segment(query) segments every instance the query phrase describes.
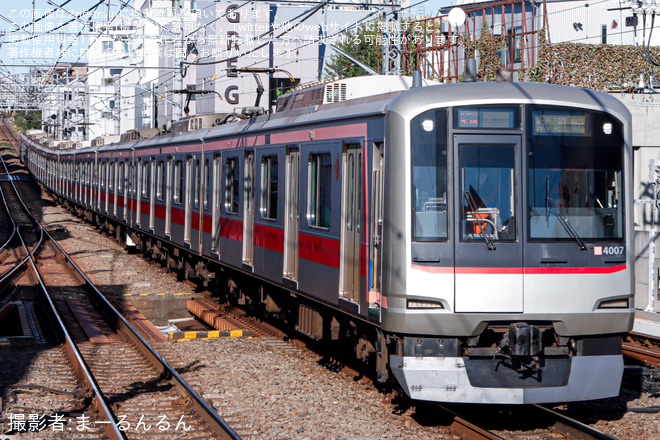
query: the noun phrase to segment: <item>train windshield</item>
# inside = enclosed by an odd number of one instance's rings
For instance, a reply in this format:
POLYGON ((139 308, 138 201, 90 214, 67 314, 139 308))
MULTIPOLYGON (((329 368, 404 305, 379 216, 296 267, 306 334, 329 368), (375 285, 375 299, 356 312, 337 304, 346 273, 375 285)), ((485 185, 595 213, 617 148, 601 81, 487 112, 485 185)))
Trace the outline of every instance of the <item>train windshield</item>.
POLYGON ((623 128, 621 123, 605 113, 546 106, 532 106, 527 108, 528 188, 528 205, 529 239, 534 240, 578 240, 623 239, 622 169, 623 165, 623 128))
POLYGON ((447 110, 431 110, 420 115, 413 120, 411 125, 412 135, 413 214, 413 241, 444 241, 448 239, 447 182, 447 110))

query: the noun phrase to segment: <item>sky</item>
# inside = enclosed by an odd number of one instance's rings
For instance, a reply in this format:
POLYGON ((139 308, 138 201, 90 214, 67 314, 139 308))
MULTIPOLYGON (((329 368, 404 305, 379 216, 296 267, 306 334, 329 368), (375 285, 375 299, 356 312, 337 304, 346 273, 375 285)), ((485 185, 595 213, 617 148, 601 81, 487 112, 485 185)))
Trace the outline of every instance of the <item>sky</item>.
MULTIPOLYGON (((72 18, 60 9, 52 19, 39 21, 34 30, 36 38, 27 32, 17 33, 17 26, 22 26, 32 21, 32 9, 34 5, 37 17, 46 11, 56 9, 54 5, 61 5, 70 12, 80 15, 99 3, 102 4, 87 16, 93 15, 92 20, 101 22, 107 13, 109 1, 111 11, 119 11, 120 0, 25 0, 21 1, 1 0, 0 5, 0 70, 6 74, 8 70, 12 73, 27 71, 24 66, 35 66, 52 65, 58 61, 68 62, 85 61, 84 51, 89 41, 78 35, 84 27, 81 22, 74 20, 67 24, 72 18), (59 56, 63 51, 64 57, 59 56)), ((415 14, 423 13, 427 15, 434 15, 441 7, 450 6, 456 0, 409 0, 411 6, 410 13, 415 14)), ((132 6, 135 0, 125 0, 132 6)), ((25 30, 32 31, 30 26, 25 30)))

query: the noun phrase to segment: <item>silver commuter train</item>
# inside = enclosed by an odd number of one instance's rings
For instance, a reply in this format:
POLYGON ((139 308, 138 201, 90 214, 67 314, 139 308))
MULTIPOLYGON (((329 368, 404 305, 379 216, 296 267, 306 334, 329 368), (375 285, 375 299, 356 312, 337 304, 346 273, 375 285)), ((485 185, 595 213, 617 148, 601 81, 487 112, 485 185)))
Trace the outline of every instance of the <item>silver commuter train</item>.
POLYGON ((244 302, 283 319, 312 338, 333 340, 374 364, 380 381, 393 376, 411 398, 432 401, 518 404, 588 400, 618 395, 623 368, 620 337, 631 328, 633 317, 633 277, 632 164, 630 112, 618 100, 602 93, 569 87, 524 83, 463 83, 410 88, 410 78, 368 77, 339 80, 303 89, 280 98, 277 113, 258 116, 254 109, 226 117, 210 128, 73 151, 54 151, 23 136, 22 156, 35 176, 70 206, 186 276, 198 277, 244 302))

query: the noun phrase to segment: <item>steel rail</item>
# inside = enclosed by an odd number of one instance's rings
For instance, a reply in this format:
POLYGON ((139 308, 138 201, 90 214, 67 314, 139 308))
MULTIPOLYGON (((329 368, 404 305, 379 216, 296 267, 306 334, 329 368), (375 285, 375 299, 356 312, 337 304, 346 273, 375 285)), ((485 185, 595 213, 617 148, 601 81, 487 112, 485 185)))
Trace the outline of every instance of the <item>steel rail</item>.
POLYGON ((534 404, 533 407, 535 407, 538 411, 554 420, 553 429, 565 435, 569 436, 569 438, 579 440, 617 440, 617 438, 608 434, 602 432, 592 427, 557 412, 553 410, 540 405, 534 404))
MULTIPOLYGON (((174 368, 170 366, 128 321, 118 312, 98 289, 93 284, 51 235, 31 214, 23 204, 29 215, 37 225, 39 225, 43 234, 62 256, 65 262, 71 266, 93 295, 92 299, 102 311, 113 318, 113 324, 119 329, 123 330, 132 342, 157 370, 173 381, 179 392, 189 399, 197 413, 213 428, 215 434, 229 440, 240 440, 240 437, 194 389, 184 380, 174 368)), ((98 394, 102 395, 99 389, 98 394)))
MULTIPOLYGON (((29 258, 26 255, 20 262, 16 262, 13 268, 5 273, 0 280, 0 291, 4 291, 5 287, 27 270, 29 258)), ((5 196, 0 188, 0 193, 2 193, 3 205, 12 224, 13 231, 10 237, 0 248, 0 252, 4 251, 7 246, 13 241, 18 240, 23 241, 20 236, 19 227, 12 216, 5 196)), ((2 166, 7 176, 11 176, 5 162, 4 157, 2 157, 2 166)), ((7 129, 6 124, 6 118, 2 118, 2 122, 1 126, 4 133, 7 129)), ((9 178, 8 182, 10 183, 16 194, 18 194, 14 184, 9 178)), ((36 245, 39 246, 43 239, 43 233, 42 233, 36 245)), ((28 255, 30 251, 28 248, 24 246, 24 248, 28 255)), ((17 138, 12 134, 16 142, 17 138)), ((14 147, 11 148, 16 151, 14 147)))
POLYGON ((504 438, 496 434, 469 421, 457 413, 442 405, 438 405, 437 407, 452 417, 452 422, 446 427, 453 432, 460 435, 467 439, 474 440, 504 440, 504 438))
POLYGON ((660 341, 656 338, 652 336, 633 332, 629 332, 629 338, 633 340, 642 339, 652 340, 659 347, 654 349, 649 347, 646 347, 636 343, 623 341, 622 346, 622 350, 624 355, 643 362, 654 367, 660 367, 660 341))
MULTIPOLYGON (((36 248, 30 252, 19 231, 18 236, 22 245, 26 252, 30 267, 40 286, 39 293, 43 302, 48 304, 51 315, 58 324, 56 329, 59 338, 64 340, 64 348, 68 355, 79 379, 87 386, 91 393, 92 403, 108 422, 105 426, 106 435, 113 440, 128 440, 125 434, 119 427, 113 413, 110 408, 110 404, 102 392, 96 380, 69 332, 48 292, 42 277, 34 261, 32 253, 36 252, 36 248)), ((25 205, 16 187, 12 181, 12 186, 23 209, 36 225, 40 227, 43 236, 44 229, 38 221, 34 218, 25 205)), ((6 170, 5 158, 0 156, 3 166, 6 170)), ((43 246, 43 240, 38 244, 43 246)))

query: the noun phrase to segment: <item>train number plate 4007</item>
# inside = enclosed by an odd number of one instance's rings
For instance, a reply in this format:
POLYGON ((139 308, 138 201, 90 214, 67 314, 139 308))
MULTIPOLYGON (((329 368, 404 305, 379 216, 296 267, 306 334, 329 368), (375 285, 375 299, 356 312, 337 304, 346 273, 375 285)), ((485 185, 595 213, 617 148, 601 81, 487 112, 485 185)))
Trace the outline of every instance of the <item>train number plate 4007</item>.
POLYGON ((625 254, 625 246, 594 246, 594 255, 605 255, 616 256, 625 254))

